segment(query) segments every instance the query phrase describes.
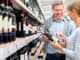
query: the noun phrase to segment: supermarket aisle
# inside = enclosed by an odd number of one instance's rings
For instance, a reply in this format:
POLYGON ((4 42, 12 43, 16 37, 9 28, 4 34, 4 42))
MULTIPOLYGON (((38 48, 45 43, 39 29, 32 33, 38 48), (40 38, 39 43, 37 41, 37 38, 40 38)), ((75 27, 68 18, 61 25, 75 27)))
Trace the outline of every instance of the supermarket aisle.
MULTIPOLYGON (((31 56, 31 52, 33 48, 35 50, 37 51, 36 49, 38 49, 39 48, 39 51, 41 48, 38 47, 42 47, 43 44, 41 43, 41 41, 40 42, 41 30, 40 30, 42 25, 44 23, 44 20, 45 20, 44 16, 41 9, 39 7, 41 6, 38 5, 37 0, 34 1, 33 0, 30 1, 25 1, 25 0, 0 0, 0 60, 29 60, 31 56), (35 49, 33 47, 35 47, 35 49), (34 2, 34 3, 33 3, 34 2), (41 45, 40 44, 41 44, 41 45)), ((39 53, 36 53, 36 54, 39 54, 39 53)), ((37 57, 37 56, 36 56, 37 57)), ((35 59, 35 58, 34 59, 35 59)))
POLYGON ((45 60, 43 56, 45 56, 44 52, 42 50, 45 43, 41 41, 42 29, 44 23, 46 19, 48 19, 52 14, 51 5, 54 1, 55 3, 55 0, 0 0, 0 60, 45 60))

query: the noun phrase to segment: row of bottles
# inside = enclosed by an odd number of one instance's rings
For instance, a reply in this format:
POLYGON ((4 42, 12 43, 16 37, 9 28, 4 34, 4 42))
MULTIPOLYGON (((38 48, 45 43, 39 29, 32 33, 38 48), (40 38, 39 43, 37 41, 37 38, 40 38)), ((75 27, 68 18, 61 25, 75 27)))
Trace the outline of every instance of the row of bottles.
POLYGON ((31 23, 27 21, 27 17, 28 19, 29 17, 24 15, 20 10, 15 10, 15 12, 14 12, 16 16, 16 28, 17 26, 16 31, 16 36, 19 37, 23 38, 23 37, 35 34, 37 33, 34 29, 31 23))
POLYGON ((10 42, 16 40, 16 37, 24 37, 30 35, 31 35, 35 32, 32 32, 33 29, 31 29, 31 26, 29 32, 28 29, 28 25, 26 24, 27 20, 26 19, 27 17, 23 14, 21 10, 14 9, 10 4, 9 2, 8 4, 9 0, 1 0, 0 3, 0 41, 1 39, 0 43, 2 43, 0 44, 10 42), (28 31, 28 32, 27 34, 26 31, 28 31), (4 4, 4 2, 5 2, 5 3, 4 4), (14 13, 14 14, 13 15, 13 13, 14 13))
POLYGON ((13 8, 7 3, 11 1, 7 0, 0 0, 0 44, 11 42, 15 40, 16 40, 16 30, 15 19, 15 15, 12 13, 13 9, 13 8))
POLYGON ((20 54, 19 56, 18 52, 15 53, 7 58, 5 59, 8 60, 20 60, 20 54))
POLYGON ((16 38, 16 31, 15 20, 15 16, 13 14, 2 11, 0 11, 0 42, 1 44, 4 43, 10 42, 15 40, 16 38))
POLYGON ((11 0, 0 0, 0 11, 4 11, 9 13, 13 11, 12 5, 10 1, 11 0))
POLYGON ((28 46, 26 46, 17 51, 13 54, 6 58, 6 60, 28 60, 28 54, 30 47, 28 46))

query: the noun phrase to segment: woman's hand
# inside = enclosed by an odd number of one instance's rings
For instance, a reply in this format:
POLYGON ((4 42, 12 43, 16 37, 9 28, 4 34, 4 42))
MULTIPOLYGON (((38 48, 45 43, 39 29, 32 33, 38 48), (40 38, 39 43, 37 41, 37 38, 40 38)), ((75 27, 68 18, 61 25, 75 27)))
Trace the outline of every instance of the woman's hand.
POLYGON ((56 33, 56 37, 61 40, 63 41, 59 44, 63 47, 66 47, 66 36, 64 34, 60 33, 56 33))
POLYGON ((57 38, 63 40, 67 39, 66 38, 66 36, 64 34, 60 33, 56 33, 57 38))
POLYGON ((64 48, 58 43, 54 41, 52 42, 50 42, 53 48, 60 50, 64 50, 64 48))

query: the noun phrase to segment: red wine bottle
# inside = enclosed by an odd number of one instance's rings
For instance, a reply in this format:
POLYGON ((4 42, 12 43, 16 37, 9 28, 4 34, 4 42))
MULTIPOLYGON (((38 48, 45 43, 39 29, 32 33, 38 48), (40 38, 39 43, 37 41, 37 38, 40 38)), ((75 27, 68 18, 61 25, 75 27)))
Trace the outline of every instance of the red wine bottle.
POLYGON ((15 15, 12 14, 12 25, 11 23, 12 27, 12 41, 16 40, 16 22, 15 15))
POLYGON ((0 44, 2 44, 3 43, 2 38, 2 19, 3 15, 2 17, 2 11, 0 11, 0 44))
POLYGON ((16 20, 17 26, 17 31, 16 34, 17 32, 17 37, 25 37, 25 32, 23 26, 24 26, 23 19, 23 17, 24 19, 23 14, 18 13, 17 15, 16 13, 16 18, 17 22, 16 20))
POLYGON ((9 14, 8 25, 8 39, 10 43, 12 40, 12 17, 10 13, 9 14))
POLYGON ((3 38, 3 42, 6 43, 8 42, 8 30, 7 26, 8 20, 8 15, 5 11, 3 14, 3 18, 2 25, 3 23, 2 30, 3 38))

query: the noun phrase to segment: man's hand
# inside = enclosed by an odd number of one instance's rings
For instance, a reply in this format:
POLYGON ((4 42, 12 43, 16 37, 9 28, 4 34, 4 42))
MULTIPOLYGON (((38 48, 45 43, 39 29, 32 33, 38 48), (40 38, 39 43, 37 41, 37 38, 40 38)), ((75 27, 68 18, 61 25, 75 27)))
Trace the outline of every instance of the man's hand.
POLYGON ((60 50, 64 50, 64 48, 58 43, 54 41, 55 42, 50 42, 53 48, 60 50))
POLYGON ((47 36, 43 34, 42 36, 42 40, 46 42, 48 41, 48 37, 47 36))

